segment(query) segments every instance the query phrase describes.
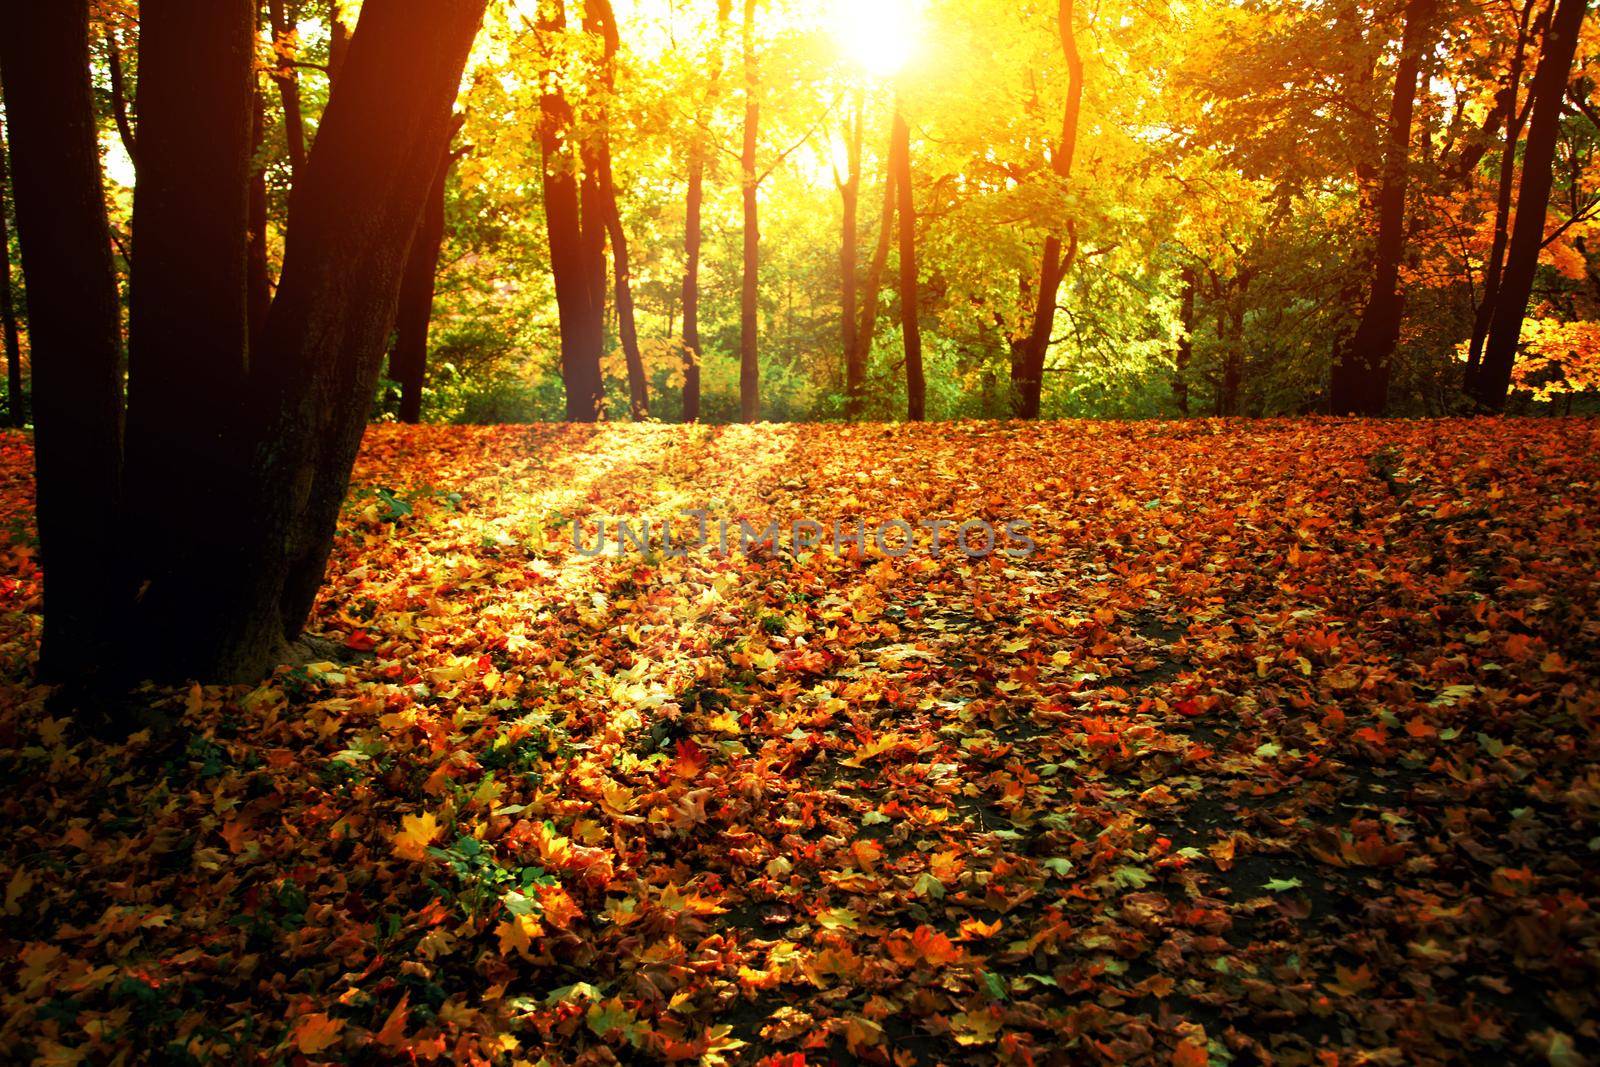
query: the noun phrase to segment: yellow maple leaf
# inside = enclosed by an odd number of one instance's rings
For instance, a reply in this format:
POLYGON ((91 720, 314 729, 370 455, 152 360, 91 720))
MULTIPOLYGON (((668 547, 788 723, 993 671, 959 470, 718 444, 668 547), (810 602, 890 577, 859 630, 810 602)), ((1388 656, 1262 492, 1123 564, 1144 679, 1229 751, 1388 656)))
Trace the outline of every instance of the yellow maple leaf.
POLYGON ((393 850, 395 855, 408 860, 419 861, 425 858, 427 846, 439 836, 441 829, 433 813, 424 812, 420 815, 409 815, 402 817, 402 829, 393 835, 393 850))
POLYGON ((314 1055, 323 1051, 337 1042, 339 1035, 346 1025, 345 1021, 331 1019, 324 1013, 313 1013, 302 1016, 297 1022, 292 1033, 296 1048, 303 1054, 314 1055))

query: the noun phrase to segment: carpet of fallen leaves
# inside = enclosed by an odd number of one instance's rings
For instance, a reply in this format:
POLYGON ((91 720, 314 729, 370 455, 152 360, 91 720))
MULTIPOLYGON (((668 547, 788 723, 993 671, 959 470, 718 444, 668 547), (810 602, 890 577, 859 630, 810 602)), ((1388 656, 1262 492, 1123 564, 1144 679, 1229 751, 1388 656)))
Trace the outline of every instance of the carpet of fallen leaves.
POLYGON ((373 428, 313 628, 319 650, 258 688, 147 691, 179 724, 117 745, 85 738, 29 681, 40 607, 26 439, 0 436, 0 891, 0 1057, 9 1062, 934 1063, 1393 1064, 1459 1060, 1583 1064, 1600 1050, 1600 424, 1574 420, 694 428, 373 428), (732 519, 1029 519, 1040 550, 1028 559, 814 552, 576 554, 564 522, 697 508, 732 519))

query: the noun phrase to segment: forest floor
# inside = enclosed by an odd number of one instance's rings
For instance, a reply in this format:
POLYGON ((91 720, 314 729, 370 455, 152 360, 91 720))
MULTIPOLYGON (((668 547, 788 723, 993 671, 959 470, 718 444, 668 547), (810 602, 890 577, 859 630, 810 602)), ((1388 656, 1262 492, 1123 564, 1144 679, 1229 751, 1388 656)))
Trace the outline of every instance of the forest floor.
POLYGON ((1494 1059, 1568 1066, 1600 1059, 1600 424, 1570 420, 692 428, 373 428, 313 628, 321 652, 257 688, 146 691, 177 725, 115 744, 86 737, 29 683, 40 592, 26 438, 0 438, 0 1058, 10 1062, 472 1062, 1388 1064, 1494 1059), (1030 557, 933 555, 925 532, 911 555, 822 551, 574 552, 571 519, 663 517, 689 507, 732 520, 1028 520, 1038 549, 1030 557))

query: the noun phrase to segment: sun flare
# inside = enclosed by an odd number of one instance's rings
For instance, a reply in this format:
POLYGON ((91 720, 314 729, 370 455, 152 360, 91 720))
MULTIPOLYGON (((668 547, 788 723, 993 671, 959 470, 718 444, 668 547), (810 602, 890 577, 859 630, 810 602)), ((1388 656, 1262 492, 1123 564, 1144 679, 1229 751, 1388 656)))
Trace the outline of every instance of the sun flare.
POLYGON ((835 0, 833 21, 835 35, 844 54, 874 77, 885 78, 895 75, 910 61, 917 48, 918 18, 913 0, 835 0))

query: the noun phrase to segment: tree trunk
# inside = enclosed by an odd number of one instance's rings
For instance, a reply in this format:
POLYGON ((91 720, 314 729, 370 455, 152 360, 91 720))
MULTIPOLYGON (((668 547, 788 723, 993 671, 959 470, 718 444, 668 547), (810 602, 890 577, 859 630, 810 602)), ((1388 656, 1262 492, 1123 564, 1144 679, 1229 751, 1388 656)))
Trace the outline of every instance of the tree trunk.
POLYGON ((247 280, 250 340, 252 350, 259 341, 271 303, 273 290, 268 241, 269 213, 270 208, 264 161, 261 156, 265 135, 265 101, 258 85, 253 87, 254 109, 252 128, 253 161, 248 197, 248 225, 247 280))
POLYGON ((865 404, 865 381, 867 364, 875 338, 883 278, 894 233, 899 175, 901 168, 898 157, 900 143, 891 130, 889 150, 885 170, 885 186, 878 238, 861 293, 860 319, 857 334, 857 351, 862 385, 858 393, 851 397, 847 409, 847 417, 860 418, 865 404))
MULTIPOLYGON (((272 414, 255 462, 270 495, 259 521, 266 534, 260 573, 283 568, 279 639, 299 636, 322 582, 336 524, 370 410, 396 308, 401 277, 440 159, 454 130, 452 114, 464 67, 487 0, 369 0, 350 43, 345 63, 292 201, 283 276, 266 329, 260 381, 272 414)), ((261 668, 263 650, 247 644, 246 675, 261 668)))
POLYGON ((232 450, 247 373, 250 335, 248 269, 256 16, 252 0, 143 0, 138 91, 140 170, 134 199, 127 424, 124 450, 125 552, 139 600, 140 633, 172 640, 228 607, 211 596, 214 567, 226 564, 235 552, 236 531, 217 517, 228 514, 244 456, 232 450))
POLYGON ((1181 415, 1187 418, 1190 414, 1190 391, 1188 376, 1193 354, 1193 334, 1195 323, 1196 286, 1197 282, 1195 270, 1191 267, 1185 267, 1182 272, 1182 290, 1180 310, 1180 321, 1181 335, 1178 342, 1175 359, 1175 374, 1172 386, 1174 397, 1181 415))
POLYGON ((1398 341, 1403 313, 1403 299, 1398 289, 1398 275, 1406 244, 1405 224, 1411 132, 1421 59, 1432 23, 1434 0, 1407 0, 1400 58, 1397 68, 1387 124, 1382 183, 1378 199, 1379 224, 1369 296, 1356 331, 1347 345, 1342 346, 1333 366, 1330 391, 1332 414, 1382 415, 1386 407, 1393 353, 1398 341))
POLYGON ((113 119, 125 151, 137 170, 138 160, 135 133, 129 116, 127 88, 120 46, 114 29, 108 26, 105 32, 105 42, 113 119))
POLYGON ((19 332, 16 319, 9 237, 9 225, 7 203, 9 183, 4 138, 0 134, 0 337, 3 341, 6 361, 8 396, 7 412, 9 425, 18 429, 26 424, 26 407, 23 394, 19 332))
POLYGON ((847 173, 836 181, 842 200, 841 279, 841 330, 845 366, 846 410, 853 417, 859 411, 863 398, 865 379, 865 358, 859 344, 860 333, 857 315, 859 281, 858 216, 864 130, 864 91, 857 88, 847 145, 847 173))
POLYGON ((445 231, 445 211, 449 172, 458 155, 447 152, 440 162, 437 175, 430 190, 419 228, 410 250, 399 293, 395 347, 390 359, 390 378, 401 385, 400 420, 409 424, 420 423, 423 391, 426 382, 428 342, 436 288, 436 277, 445 231))
MULTIPOLYGON (((596 422, 604 400, 600 367, 601 337, 596 332, 595 295, 591 288, 591 270, 585 244, 579 194, 578 159, 572 143, 574 114, 557 81, 550 77, 542 94, 540 131, 545 215, 560 324, 562 373, 565 386, 567 420, 575 422, 596 422)), ((563 0, 541 0, 537 24, 542 39, 561 32, 566 27, 563 0)), ((545 61, 554 63, 554 53, 546 46, 545 61)))
POLYGON ((893 136, 898 145, 897 157, 900 169, 896 183, 899 193, 899 232, 901 317, 906 374, 909 421, 918 422, 925 418, 925 386, 919 316, 920 308, 916 246, 916 218, 910 154, 910 136, 908 123, 902 114, 896 111, 893 136))
POLYGON ((707 79, 707 93, 697 116, 690 146, 689 171, 686 199, 685 249, 686 265, 683 287, 683 322, 682 329, 684 382, 681 418, 688 424, 699 420, 701 401, 701 360, 703 351, 699 328, 699 278, 703 232, 702 220, 708 136, 706 129, 719 97, 728 27, 731 20, 732 0, 718 0, 718 22, 716 50, 707 79))
POLYGON ((759 77, 755 52, 755 19, 757 0, 744 0, 743 53, 746 100, 741 168, 743 211, 743 272, 741 297, 740 370, 741 420, 748 423, 759 421, 760 411, 758 333, 760 252, 759 241, 757 153, 760 109, 758 97, 759 77))
MULTIPOLYGON (((1034 419, 1040 415, 1044 366, 1052 337, 1059 288, 1076 259, 1077 243, 1075 225, 1068 223, 1068 241, 1053 233, 1046 238, 1035 305, 1029 332, 1013 343, 1011 372, 1015 412, 1019 418, 1034 419)), ((1070 180, 1075 152, 1083 90, 1083 66, 1076 41, 1073 0, 1059 0, 1058 29, 1069 75, 1068 90, 1061 141, 1051 160, 1053 173, 1063 182, 1070 180)))
POLYGON ((37 484, 36 512, 44 570, 44 620, 40 672, 47 681, 86 680, 102 673, 119 636, 105 604, 121 587, 116 564, 120 531, 108 519, 119 497, 122 404, 118 299, 101 178, 97 125, 90 77, 88 0, 0 0, 0 66, 13 159, 13 192, 27 288, 31 350, 37 484))
POLYGON ((1544 228, 1553 179, 1552 168, 1562 109, 1587 0, 1559 0, 1545 39, 1530 90, 1533 105, 1524 152, 1522 174, 1514 223, 1481 367, 1473 384, 1473 397, 1487 409, 1498 411, 1505 405, 1520 335, 1544 240, 1544 228))
POLYGON ((269 19, 274 41, 274 63, 270 73, 279 90, 284 112, 284 126, 287 152, 292 178, 297 180, 306 162, 306 140, 298 77, 291 48, 296 30, 295 20, 284 5, 290 0, 268 0, 269 19))
MULTIPOLYGON (((1511 61, 1506 85, 1501 89, 1504 117, 1504 134, 1497 187, 1494 229, 1490 253, 1485 265, 1484 290, 1475 313, 1463 383, 1467 392, 1471 392, 1491 323, 1509 236, 1512 201, 1515 188, 1517 152, 1526 115, 1518 99, 1524 70, 1529 23, 1536 0, 1527 0, 1524 7, 1516 45, 1511 61)), ((1552 4, 1545 7, 1543 32, 1554 9, 1552 4)))
POLYGON ((621 42, 610 0, 586 0, 586 30, 603 38, 602 88, 607 97, 607 106, 599 134, 598 162, 599 166, 598 182, 601 194, 604 227, 612 248, 615 299, 619 328, 619 337, 626 363, 629 384, 631 417, 637 422, 648 418, 648 386, 637 331, 628 240, 622 225, 610 147, 609 105, 615 91, 615 65, 621 42))

